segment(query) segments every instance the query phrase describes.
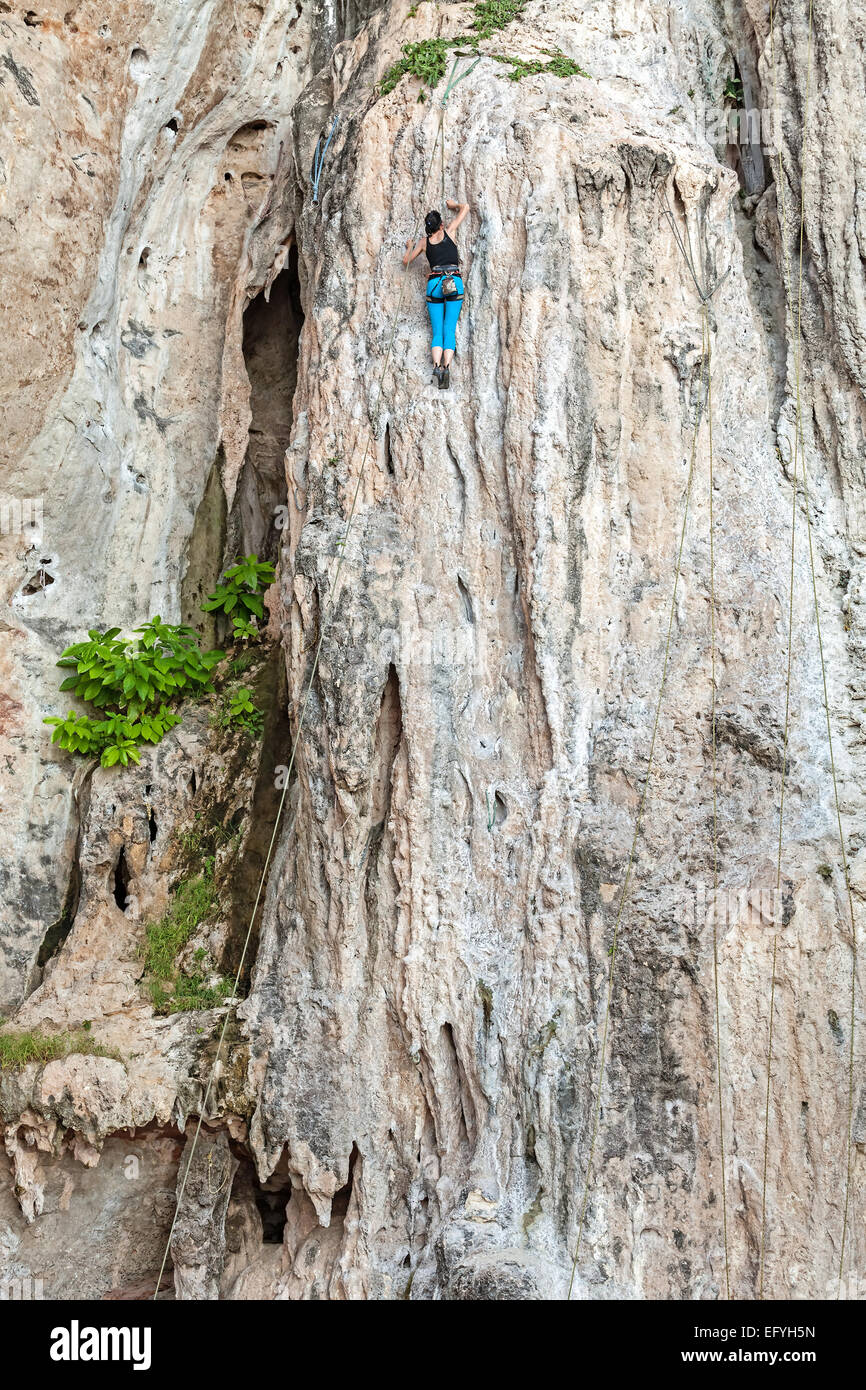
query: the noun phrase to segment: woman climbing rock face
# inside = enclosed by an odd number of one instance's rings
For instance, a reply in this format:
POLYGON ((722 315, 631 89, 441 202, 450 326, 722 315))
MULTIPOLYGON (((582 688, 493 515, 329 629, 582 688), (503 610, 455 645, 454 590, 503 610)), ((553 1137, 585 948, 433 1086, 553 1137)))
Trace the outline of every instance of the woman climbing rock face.
POLYGON ((406 268, 425 250, 430 268, 427 285, 427 302, 432 328, 432 355, 435 377, 441 390, 450 387, 450 365, 456 349, 456 329, 463 303, 464 285, 459 270, 459 252, 453 238, 469 211, 469 206, 450 199, 446 201, 448 210, 456 214, 445 229, 439 211, 430 211, 425 218, 426 236, 413 248, 411 238, 407 243, 403 263, 406 268))

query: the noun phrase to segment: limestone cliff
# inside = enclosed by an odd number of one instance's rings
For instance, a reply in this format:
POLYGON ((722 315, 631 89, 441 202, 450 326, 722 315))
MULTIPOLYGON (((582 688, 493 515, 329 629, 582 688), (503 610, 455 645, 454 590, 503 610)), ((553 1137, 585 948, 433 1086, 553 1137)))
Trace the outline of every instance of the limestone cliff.
MULTIPOLYGON (((732 1295, 753 1297, 758 1279, 770 984, 776 942, 774 1037, 766 1191, 765 1292, 774 1299, 835 1294, 848 1164, 852 938, 835 816, 802 489, 797 504, 789 736, 785 747, 792 490, 798 367, 816 574, 842 821, 859 932, 866 895, 864 561, 866 554, 866 236, 862 14, 836 2, 781 2, 772 37, 764 3, 530 0, 508 25, 476 43, 482 60, 448 100, 445 186, 472 209, 459 235, 467 289, 451 392, 431 386, 422 271, 401 268, 402 247, 440 196, 435 146, 444 82, 422 101, 417 77, 379 87, 406 42, 473 34, 476 5, 402 0, 134 0, 46 3, 0 5, 3 492, 34 524, 4 527, 0 716, 4 893, 0 1003, 8 1028, 52 1035, 84 1029, 96 1048, 1 1073, 0 1279, 44 1278, 48 1297, 151 1297, 188 1162, 163 1290, 181 1298, 541 1299, 567 1296, 589 1159, 613 931, 649 756, 696 420, 706 396, 701 300, 674 233, 687 240, 710 301, 714 585, 711 594, 707 409, 698 443, 653 772, 618 939, 601 1115, 573 1295, 579 1298, 724 1298, 723 1182, 732 1295), (223 727, 215 698, 184 706, 182 722, 133 769, 97 768, 53 747, 42 716, 66 711, 55 664, 61 649, 96 625, 132 627, 155 614, 208 626, 198 607, 228 561, 253 551, 278 563, 267 636, 249 672, 266 721, 257 738, 223 727), (237 999, 202 1010, 156 1014, 142 983, 144 931, 207 859, 220 889, 188 949, 234 977, 261 875, 265 877, 237 999), (715 630, 719 991, 713 969, 712 600, 715 630), (784 276, 796 267, 803 189, 802 361, 785 303, 784 276), (729 138, 726 108, 762 112, 780 147, 729 138), (339 118, 314 202, 310 171, 316 141, 339 118), (774 897, 782 767, 786 768, 781 907, 774 897), (294 738, 298 749, 272 855, 267 852, 294 738), (188 1142, 206 1100, 201 1142, 188 1142)), ((846 1277, 866 1259, 863 1213, 862 978, 858 979, 846 1277)))

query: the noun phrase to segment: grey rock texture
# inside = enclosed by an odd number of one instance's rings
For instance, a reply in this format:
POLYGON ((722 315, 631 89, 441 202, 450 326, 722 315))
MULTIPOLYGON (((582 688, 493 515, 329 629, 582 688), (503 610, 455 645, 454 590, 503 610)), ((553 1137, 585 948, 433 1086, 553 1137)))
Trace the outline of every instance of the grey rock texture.
POLYGON ((172 1236, 170 1248, 176 1298, 184 1300, 218 1300, 225 1261, 225 1222, 234 1178, 238 1165, 230 1151, 225 1131, 212 1135, 203 1130, 198 1137, 193 1134, 179 1166, 177 1196, 178 1217, 172 1236))
MULTIPOLYGON (((122 1220, 124 1145, 154 1153, 135 1192, 157 1195, 146 1239, 95 1260, 85 1297, 156 1287, 184 1133, 200 1109, 224 1011, 155 1018, 140 988, 142 929, 169 901, 205 777, 209 823, 239 827, 239 843, 216 862, 234 888, 194 945, 236 965, 274 813, 276 767, 287 764, 328 604, 333 601, 251 951, 249 991, 235 1010, 173 1247, 177 1298, 537 1300, 567 1295, 587 1167, 612 936, 649 750, 703 368, 700 303, 663 208, 688 236, 711 302, 719 864, 719 997, 726 1174, 720 1167, 713 939, 707 906, 713 883, 708 431, 700 434, 653 778, 618 943, 601 1120, 574 1295, 585 1299, 724 1297, 721 1184, 725 1181, 732 1294, 753 1297, 758 1270, 771 958, 777 942, 765 1284, 771 1298, 834 1296, 845 1188, 852 945, 836 832, 803 503, 798 503, 782 904, 773 899, 785 717, 792 474, 798 351, 783 287, 796 255, 804 176, 802 424, 841 810, 861 939, 866 880, 864 806, 864 308, 860 144, 866 35, 856 7, 816 3, 808 139, 800 143, 808 70, 805 7, 783 5, 775 38, 786 232, 774 156, 724 140, 722 88, 739 74, 746 100, 771 109, 774 87, 765 7, 531 1, 448 103, 446 186, 472 207, 459 236, 468 290, 451 393, 430 388, 422 271, 401 272, 401 248, 438 197, 438 165, 425 189, 439 115, 409 78, 383 98, 375 87, 406 40, 465 31, 472 5, 226 4, 128 6, 122 34, 101 39, 93 7, 36 30, 5 14, 3 36, 38 105, 6 65, 0 94, 15 104, 1 150, 16 223, 11 280, 35 286, 45 261, 76 250, 76 276, 13 323, 9 490, 45 501, 41 537, 8 536, 3 647, 8 899, 2 946, 3 1009, 19 1027, 91 1025, 124 1058, 75 1057, 3 1076, 0 1094, 11 1176, 0 1213, 1 1278, 40 1277, 40 1246, 57 1251, 62 1214, 122 1220), (251 544, 280 559, 270 622, 289 688, 270 676, 274 715, 262 744, 240 757, 196 710, 137 770, 92 775, 51 750, 39 720, 55 704, 57 648, 92 624, 191 615, 226 557, 251 544), (53 92, 74 231, 33 198, 33 144, 53 92), (510 80, 492 51, 543 61, 558 47, 593 75, 510 80), (307 173, 319 130, 341 117, 315 207, 307 173), (100 159, 82 193, 72 172, 83 141, 100 159), (113 897, 121 854, 138 908, 125 912, 113 897), (99 73, 102 102, 92 116, 72 114, 99 73), (53 581, 26 593, 38 565, 53 581), (207 1162, 227 1178, 211 1192, 207 1162)), ((863 1268, 862 978, 857 981, 856 1127, 845 1273, 863 1268)), ((75 1282, 58 1255, 55 1297, 75 1282)))

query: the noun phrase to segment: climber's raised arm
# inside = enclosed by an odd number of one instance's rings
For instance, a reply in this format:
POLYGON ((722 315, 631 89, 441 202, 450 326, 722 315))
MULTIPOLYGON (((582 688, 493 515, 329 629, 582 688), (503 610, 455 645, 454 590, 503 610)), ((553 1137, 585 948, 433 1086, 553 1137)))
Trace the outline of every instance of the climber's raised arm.
POLYGON ((449 224, 446 230, 449 236, 453 235, 460 226, 470 211, 468 203, 458 203, 456 200, 448 199, 446 205, 449 211, 456 212, 456 215, 449 224))
POLYGON ((413 243, 411 238, 406 242, 406 251, 403 257, 403 263, 404 267, 408 267, 426 248, 426 237, 421 239, 413 249, 413 243))

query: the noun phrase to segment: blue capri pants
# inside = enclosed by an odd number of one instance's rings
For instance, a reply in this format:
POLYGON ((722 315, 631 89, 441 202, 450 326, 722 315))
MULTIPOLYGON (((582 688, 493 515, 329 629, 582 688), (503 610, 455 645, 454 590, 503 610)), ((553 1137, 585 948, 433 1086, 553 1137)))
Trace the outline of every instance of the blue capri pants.
MULTIPOLYGON (((432 347, 456 351, 456 329, 463 304, 464 287, 462 277, 453 275, 461 297, 427 305, 432 329, 432 347)), ((443 276, 439 276, 428 280, 427 295, 435 298, 439 294, 443 276)))

